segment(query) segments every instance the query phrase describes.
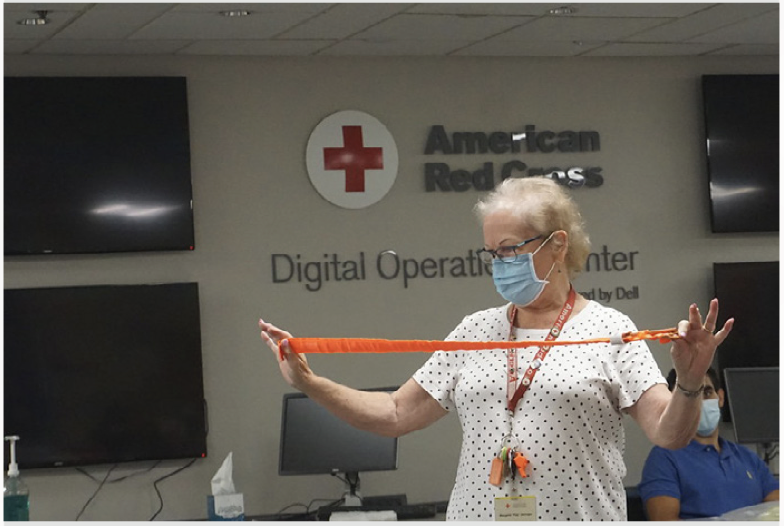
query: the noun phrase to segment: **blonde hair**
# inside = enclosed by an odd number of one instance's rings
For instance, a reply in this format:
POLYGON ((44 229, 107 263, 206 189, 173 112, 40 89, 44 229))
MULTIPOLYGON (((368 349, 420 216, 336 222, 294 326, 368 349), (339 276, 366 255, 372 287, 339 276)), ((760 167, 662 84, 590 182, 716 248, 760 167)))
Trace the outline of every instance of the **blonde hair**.
POLYGON ((531 228, 537 233, 546 235, 559 230, 565 231, 568 236, 568 249, 565 261, 570 280, 575 277, 583 270, 590 251, 590 240, 584 228, 584 222, 576 204, 561 185, 546 177, 528 177, 524 178, 509 178, 505 180, 475 205, 474 210, 481 221, 491 214, 502 211, 514 213, 521 223, 531 228))

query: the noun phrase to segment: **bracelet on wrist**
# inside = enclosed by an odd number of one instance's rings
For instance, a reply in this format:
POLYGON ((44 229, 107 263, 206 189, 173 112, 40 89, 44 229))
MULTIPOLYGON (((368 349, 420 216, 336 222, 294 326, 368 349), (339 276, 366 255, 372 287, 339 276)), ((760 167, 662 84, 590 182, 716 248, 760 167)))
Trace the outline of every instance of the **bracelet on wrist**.
POLYGON ((676 381, 676 386, 678 390, 688 398, 693 398, 697 397, 701 395, 704 389, 704 385, 700 386, 697 390, 691 391, 684 388, 676 381))

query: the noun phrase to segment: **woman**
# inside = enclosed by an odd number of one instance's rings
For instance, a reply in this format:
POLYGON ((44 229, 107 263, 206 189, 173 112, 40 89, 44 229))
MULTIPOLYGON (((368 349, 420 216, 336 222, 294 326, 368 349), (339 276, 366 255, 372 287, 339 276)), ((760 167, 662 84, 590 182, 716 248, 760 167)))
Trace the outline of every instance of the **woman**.
MULTIPOLYGON (((285 358, 278 363, 286 381, 354 426, 384 435, 399 436, 426 427, 451 411, 457 411, 464 432, 457 474, 447 513, 447 520, 491 520, 509 504, 521 506, 541 520, 626 520, 622 414, 629 413, 654 444, 670 449, 685 446, 697 428, 702 380, 718 346, 732 329, 732 319, 714 335, 719 303, 713 299, 704 322, 695 304, 689 307, 688 319, 677 324, 682 339, 675 340, 670 351, 680 387, 670 394, 657 365, 645 344, 590 344, 537 349, 437 352, 394 394, 357 391, 312 373, 305 357, 291 352, 285 340, 292 335, 260 319, 261 337, 276 354, 281 345, 285 358), (509 460, 507 447, 524 456, 523 469, 497 468, 509 460)), ((563 188, 547 178, 508 179, 477 204, 476 210, 482 222, 485 248, 479 252, 493 260, 493 278, 498 291, 508 304, 469 315, 446 339, 489 341, 557 338, 576 340, 609 336, 636 329, 632 322, 620 312, 588 300, 574 291, 570 282, 584 266, 590 248, 578 209, 563 188)))

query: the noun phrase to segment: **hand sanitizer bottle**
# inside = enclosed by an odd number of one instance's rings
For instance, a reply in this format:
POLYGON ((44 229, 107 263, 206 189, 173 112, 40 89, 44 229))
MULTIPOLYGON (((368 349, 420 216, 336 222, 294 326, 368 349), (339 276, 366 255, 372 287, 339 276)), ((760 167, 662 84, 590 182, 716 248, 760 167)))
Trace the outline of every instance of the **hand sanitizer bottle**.
POLYGON ((29 491, 26 485, 21 478, 16 460, 16 442, 20 438, 17 436, 8 436, 4 439, 10 442, 10 461, 4 488, 4 521, 29 521, 29 491))

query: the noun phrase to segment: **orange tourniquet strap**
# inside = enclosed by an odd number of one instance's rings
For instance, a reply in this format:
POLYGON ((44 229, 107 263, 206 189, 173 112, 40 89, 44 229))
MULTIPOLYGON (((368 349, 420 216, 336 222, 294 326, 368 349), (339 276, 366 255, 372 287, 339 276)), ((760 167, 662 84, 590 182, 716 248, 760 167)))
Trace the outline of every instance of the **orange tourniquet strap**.
MULTIPOLYGON (((288 338, 290 349, 298 354, 333 353, 376 353, 409 352, 460 351, 519 348, 547 345, 553 346, 600 343, 611 343, 610 338, 602 338, 572 341, 566 340, 556 340, 547 342, 539 341, 444 341, 422 340, 396 340, 349 338, 288 338)), ((661 330, 654 330, 632 331, 622 334, 623 343, 642 340, 658 340, 662 343, 667 343, 672 340, 680 338, 675 328, 661 330)))

